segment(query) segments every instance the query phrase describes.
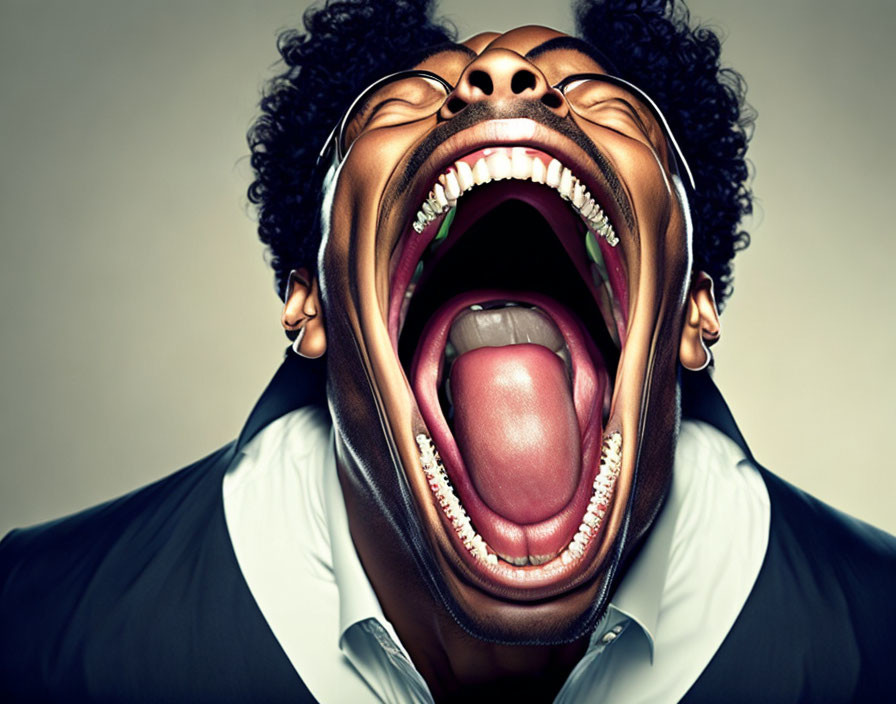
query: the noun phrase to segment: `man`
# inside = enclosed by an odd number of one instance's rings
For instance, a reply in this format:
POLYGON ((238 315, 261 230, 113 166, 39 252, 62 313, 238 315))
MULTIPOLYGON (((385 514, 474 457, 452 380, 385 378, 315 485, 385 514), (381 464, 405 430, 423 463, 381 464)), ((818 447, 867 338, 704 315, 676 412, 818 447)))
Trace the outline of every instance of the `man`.
POLYGON ((64 521, 10 534, 2 546, 3 693, 19 699, 442 701, 500 696, 532 701, 857 700, 883 695, 893 686, 889 665, 895 547, 893 539, 832 511, 757 467, 705 371, 720 331, 713 282, 727 296, 738 220, 749 209, 738 83, 719 71, 717 38, 688 28, 686 14, 663 3, 582 4, 579 40, 539 26, 479 35, 459 44, 430 19, 427 3, 337 3, 305 19, 309 35, 287 34, 280 45, 289 70, 272 84, 251 139, 257 179, 250 190, 285 302, 282 321, 294 347, 235 444, 150 487, 64 521))

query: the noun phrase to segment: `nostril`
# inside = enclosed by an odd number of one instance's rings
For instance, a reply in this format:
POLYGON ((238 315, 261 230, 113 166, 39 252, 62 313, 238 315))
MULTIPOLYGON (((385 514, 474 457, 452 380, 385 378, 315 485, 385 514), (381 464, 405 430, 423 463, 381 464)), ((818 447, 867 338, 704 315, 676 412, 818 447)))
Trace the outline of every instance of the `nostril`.
POLYGON ((460 98, 455 96, 448 101, 446 105, 448 111, 455 114, 459 112, 465 108, 467 104, 465 101, 460 98))
POLYGON ((490 77, 486 72, 479 70, 473 70, 468 77, 468 81, 470 85, 480 90, 486 95, 491 95, 494 89, 492 81, 490 77))
POLYGON ((547 93, 541 97, 541 101, 548 107, 552 109, 557 109, 562 106, 563 102, 562 98, 556 92, 552 91, 547 93))
POLYGON ((518 94, 522 93, 526 90, 531 90, 536 88, 536 77, 532 72, 524 69, 521 69, 514 74, 511 80, 511 89, 514 94, 518 94))

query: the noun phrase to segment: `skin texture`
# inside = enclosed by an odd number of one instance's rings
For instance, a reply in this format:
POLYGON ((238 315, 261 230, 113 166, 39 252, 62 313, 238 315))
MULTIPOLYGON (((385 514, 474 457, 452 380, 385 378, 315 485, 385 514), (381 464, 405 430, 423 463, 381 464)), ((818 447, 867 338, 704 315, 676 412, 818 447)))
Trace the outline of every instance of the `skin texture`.
POLYGON ((534 700, 553 697, 585 650, 588 634, 576 634, 575 625, 596 601, 603 607, 659 511, 669 485, 679 414, 677 379, 680 363, 694 370, 709 362, 708 346, 718 339, 719 326, 710 277, 691 273, 690 232, 667 147, 660 128, 651 116, 622 117, 625 127, 591 124, 572 114, 564 100, 542 100, 564 76, 604 70, 588 53, 569 48, 529 53, 562 34, 543 27, 523 27, 503 34, 487 33, 429 57, 417 66, 437 73, 455 87, 435 117, 361 133, 349 151, 324 202, 324 238, 318 282, 305 270, 295 277, 281 319, 287 332, 307 326, 298 352, 309 357, 327 351, 329 401, 337 432, 337 457, 354 543, 377 596, 437 701, 494 693, 534 700), (607 210, 618 232, 629 287, 628 338, 619 361, 608 428, 623 433, 623 466, 598 549, 559 583, 529 585, 523 579, 492 583, 466 568, 449 541, 421 471, 414 435, 423 423, 386 328, 392 252, 420 204, 420 186, 430 186, 440 160, 489 143, 536 145, 599 182, 607 178, 580 144, 584 140, 604 156, 631 212, 607 210), (419 524, 437 563, 440 580, 463 616, 464 628, 426 584, 403 524, 419 524), (447 135, 423 164, 408 167, 416 148, 434 133, 447 135), (532 104, 569 126, 575 140, 530 117, 532 104), (533 74, 535 85, 520 93, 511 89, 511 78, 521 70, 533 74), (451 122, 464 120, 474 107, 489 117, 454 133, 451 122), (414 505, 404 506, 396 484, 408 483, 414 505), (473 77, 487 73, 494 89, 487 94, 473 77), (514 645, 535 640, 547 644, 514 645))

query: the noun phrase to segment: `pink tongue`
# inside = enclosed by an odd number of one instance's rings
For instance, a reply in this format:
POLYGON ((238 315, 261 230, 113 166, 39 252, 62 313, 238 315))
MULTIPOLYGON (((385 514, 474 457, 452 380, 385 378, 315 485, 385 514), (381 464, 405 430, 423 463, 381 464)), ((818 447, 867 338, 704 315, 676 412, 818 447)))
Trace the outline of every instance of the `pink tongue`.
POLYGON ((566 369, 561 359, 546 347, 534 344, 519 344, 500 347, 481 347, 462 354, 453 364, 450 382, 455 411, 454 434, 470 477, 480 497, 496 513, 518 524, 536 523, 555 515, 568 504, 578 484, 581 458, 579 429, 566 369))

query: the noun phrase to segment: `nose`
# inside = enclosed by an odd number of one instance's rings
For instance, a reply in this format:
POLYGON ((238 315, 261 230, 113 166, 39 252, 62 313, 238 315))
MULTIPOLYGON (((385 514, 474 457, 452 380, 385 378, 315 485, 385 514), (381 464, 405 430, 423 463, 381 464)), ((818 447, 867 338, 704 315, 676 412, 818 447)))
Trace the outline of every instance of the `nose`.
POLYGON ((548 84, 547 79, 537 67, 515 52, 507 49, 495 48, 484 52, 466 67, 458 83, 440 110, 440 116, 444 119, 450 119, 473 103, 489 101, 496 103, 514 99, 525 99, 539 101, 560 117, 567 117, 568 107, 562 94, 548 84))

